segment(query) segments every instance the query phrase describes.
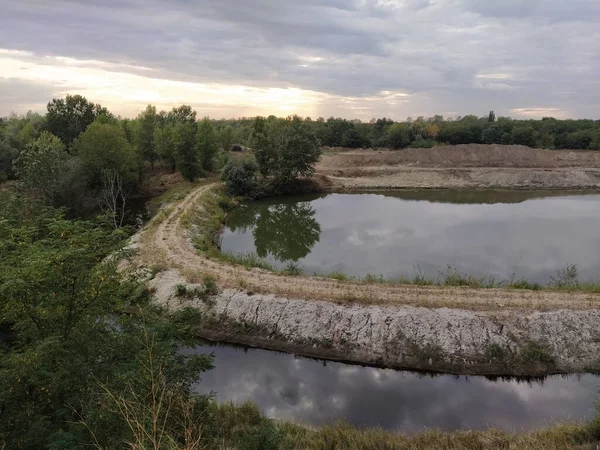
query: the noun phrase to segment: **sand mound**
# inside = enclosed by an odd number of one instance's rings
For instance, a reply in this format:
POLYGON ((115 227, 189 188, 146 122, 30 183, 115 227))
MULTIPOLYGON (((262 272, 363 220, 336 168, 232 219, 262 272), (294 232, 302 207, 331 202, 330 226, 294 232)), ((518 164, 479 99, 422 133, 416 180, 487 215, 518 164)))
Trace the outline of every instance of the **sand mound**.
POLYGON ((464 168, 477 167, 520 168, 568 168, 572 167, 585 168, 600 168, 600 151, 557 150, 535 149, 529 147, 516 145, 496 145, 470 144, 453 146, 438 146, 427 149, 420 149, 410 148, 399 150, 362 150, 335 152, 341 149, 327 149, 334 151, 333 155, 325 155, 319 164, 319 168, 326 171, 336 168, 357 168, 398 165, 418 167, 464 168))

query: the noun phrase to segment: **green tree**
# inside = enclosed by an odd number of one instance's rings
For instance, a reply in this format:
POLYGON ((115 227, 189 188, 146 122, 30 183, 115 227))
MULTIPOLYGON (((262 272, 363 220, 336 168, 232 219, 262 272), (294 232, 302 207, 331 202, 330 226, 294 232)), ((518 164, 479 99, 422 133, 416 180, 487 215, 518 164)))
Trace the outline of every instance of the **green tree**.
POLYGON ((205 171, 210 172, 214 170, 214 159, 219 149, 218 139, 213 127, 209 119, 206 117, 199 122, 196 138, 196 146, 199 156, 201 168, 205 171))
POLYGON ((482 137, 481 139, 483 143, 488 144, 503 144, 504 133, 501 127, 495 124, 492 124, 484 129, 482 133, 482 137))
POLYGON ((154 144, 154 139, 157 119, 156 106, 148 105, 145 110, 138 115, 137 119, 138 123, 136 137, 135 141, 139 151, 143 156, 145 160, 150 162, 152 171, 154 168, 154 164, 157 158, 156 148, 154 144))
POLYGON ((46 122, 48 131, 61 139, 69 152, 73 143, 78 136, 101 115, 112 116, 107 109, 98 104, 91 103, 84 97, 80 95, 68 95, 63 99, 54 99, 48 103, 47 107, 46 122))
POLYGON ((489 112, 488 118, 488 122, 495 122, 496 118, 495 112, 493 110, 489 112))
MULTIPOLYGON (((58 212, 21 197, 10 197, 0 201, 0 323, 9 324, 11 347, 0 349, 0 409, 3 419, 0 423, 0 442, 8 448, 17 450, 44 448, 82 450, 98 443, 104 448, 123 448, 124 442, 132 440, 131 432, 120 417, 104 406, 105 400, 99 381, 116 396, 128 395, 133 384, 142 398, 147 398, 149 383, 162 373, 169 391, 175 390, 183 396, 189 396, 191 383, 197 379, 200 372, 211 367, 211 359, 205 356, 186 358, 178 352, 186 336, 176 327, 161 321, 148 302, 147 292, 134 282, 128 281, 117 270, 115 261, 106 259, 107 253, 118 248, 124 234, 111 232, 91 222, 67 220, 58 212), (144 307, 145 317, 132 313, 144 307), (153 368, 149 375, 147 362, 150 356, 153 368)), ((165 428, 176 428, 177 417, 173 417, 165 428)))
POLYGON ((257 181, 257 176, 258 166, 255 160, 247 158, 243 160, 230 160, 224 167, 222 175, 222 179, 225 185, 227 191, 230 195, 239 196, 246 196, 250 197, 254 196, 258 184, 257 181))
POLYGON ((13 163, 18 154, 18 150, 10 145, 9 141, 4 136, 0 136, 0 182, 15 178, 13 167, 13 163))
POLYGON ((410 125, 403 123, 395 123, 387 128, 387 140, 390 146, 395 149, 406 148, 410 143, 410 125))
POLYGON ((28 189, 33 190, 46 199, 50 201, 54 200, 58 194, 59 185, 64 167, 68 157, 64 145, 59 138, 47 132, 43 132, 38 139, 29 144, 25 148, 14 161, 14 170, 16 175, 28 189))
POLYGON ((284 181, 302 176, 308 177, 313 175, 315 170, 315 165, 319 160, 321 153, 321 149, 319 140, 309 126, 296 116, 287 120, 283 129, 283 137, 279 149, 277 161, 278 165, 275 175, 278 180, 284 181))
POLYGON ((304 123, 299 117, 295 116, 284 120, 256 118, 252 136, 252 145, 260 171, 263 176, 273 176, 276 184, 285 184, 295 179, 299 176, 312 176, 314 172, 314 166, 318 161, 321 154, 320 142, 308 124, 304 123))
POLYGON ((170 167, 172 171, 176 171, 176 158, 173 134, 173 127, 167 124, 161 127, 157 127, 154 132, 153 144, 155 153, 170 167))
POLYGON ((118 125, 106 124, 95 122, 74 142, 73 147, 74 152, 81 160, 91 188, 98 188, 102 187, 104 176, 107 170, 118 174, 126 190, 135 191, 139 186, 139 169, 140 163, 137 153, 128 141, 122 128, 118 125))
POLYGON ((219 132, 219 141, 221 146, 224 151, 230 151, 232 146, 234 143, 234 132, 232 127, 228 125, 219 132))
POLYGON ((535 132, 532 126, 528 125, 520 125, 514 127, 511 134, 512 143, 514 144, 527 146, 534 147, 536 142, 535 136, 535 132))
POLYGON ((197 128, 195 122, 180 122, 175 124, 172 131, 173 143, 177 168, 185 179, 190 181, 194 181, 203 174, 199 156, 196 146, 196 136, 197 128))

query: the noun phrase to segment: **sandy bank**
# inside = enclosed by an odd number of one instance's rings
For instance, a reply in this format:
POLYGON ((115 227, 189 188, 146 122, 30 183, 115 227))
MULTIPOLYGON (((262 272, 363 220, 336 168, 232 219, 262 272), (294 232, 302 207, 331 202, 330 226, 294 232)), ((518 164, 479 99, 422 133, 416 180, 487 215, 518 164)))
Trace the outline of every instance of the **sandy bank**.
POLYGON ((595 151, 547 150, 519 146, 479 145, 469 145, 434 147, 430 149, 407 149, 392 151, 369 150, 351 151, 336 150, 325 153, 317 167, 317 172, 330 178, 334 184, 334 189, 382 189, 405 188, 490 188, 513 189, 594 189, 600 187, 600 152, 595 151))
POLYGON ((125 266, 141 268, 155 276, 150 283, 157 301, 173 310, 189 304, 203 313, 197 324, 200 336, 296 352, 308 355, 395 367, 468 373, 525 374, 599 370, 600 320, 600 295, 583 292, 559 292, 504 289, 477 289, 454 287, 376 284, 340 281, 318 277, 288 276, 257 269, 247 269, 205 257, 193 247, 189 230, 181 222, 192 213, 199 224, 203 219, 202 196, 213 195, 216 184, 200 186, 184 199, 159 214, 136 239, 132 246, 138 250, 125 266), (175 294, 177 284, 187 285, 192 291, 207 274, 217 280, 221 293, 209 301, 180 299, 175 294))

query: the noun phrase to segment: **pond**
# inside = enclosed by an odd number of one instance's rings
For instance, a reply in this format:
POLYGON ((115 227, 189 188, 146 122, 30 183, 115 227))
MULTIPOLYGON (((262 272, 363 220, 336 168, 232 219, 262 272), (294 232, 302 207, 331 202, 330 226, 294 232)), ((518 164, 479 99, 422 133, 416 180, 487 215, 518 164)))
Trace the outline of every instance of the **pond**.
POLYGON ((450 266, 462 273, 479 277, 494 276, 497 282, 515 277, 545 284, 562 269, 571 264, 577 265, 581 281, 595 281, 600 273, 600 195, 577 192, 535 191, 427 190, 381 193, 311 195, 273 198, 245 203, 230 214, 221 238, 221 251, 237 254, 255 253, 280 270, 296 264, 308 275, 338 272, 359 277, 371 274, 392 279, 402 276, 409 277, 420 274, 436 278, 450 266))
POLYGON ((240 347, 203 344, 187 352, 215 353, 215 369, 205 373, 194 388, 198 393, 216 392, 216 400, 220 402, 232 401, 237 405, 249 400, 256 404, 266 416, 309 425, 324 425, 343 420, 357 427, 379 426, 386 429, 411 433, 431 427, 445 430, 495 428, 511 431, 529 430, 557 422, 587 420, 594 416, 600 378, 593 375, 554 376, 535 380, 500 379, 494 380, 483 377, 435 375, 321 361, 278 352, 240 347))

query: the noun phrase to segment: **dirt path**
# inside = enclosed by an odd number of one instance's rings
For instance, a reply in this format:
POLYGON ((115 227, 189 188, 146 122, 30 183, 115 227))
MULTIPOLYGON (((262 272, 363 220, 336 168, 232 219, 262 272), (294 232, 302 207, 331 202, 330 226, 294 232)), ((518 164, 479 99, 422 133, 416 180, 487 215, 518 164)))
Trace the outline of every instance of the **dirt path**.
POLYGON ((204 257, 196 251, 191 242, 188 230, 181 223, 182 215, 196 207, 199 197, 210 193, 217 183, 198 187, 183 200, 173 206, 166 216, 157 216, 141 234, 139 244, 140 250, 135 263, 149 267, 156 266, 178 270, 189 282, 199 283, 204 275, 210 275, 216 278, 220 287, 238 289, 251 293, 271 294, 291 298, 309 300, 324 300, 345 304, 380 305, 384 306, 405 305, 438 308, 448 307, 479 311, 548 311, 564 309, 579 310, 600 308, 600 295, 595 294, 501 289, 480 289, 428 286, 370 284, 358 282, 344 282, 318 277, 294 276, 281 275, 259 269, 247 269, 204 257))

